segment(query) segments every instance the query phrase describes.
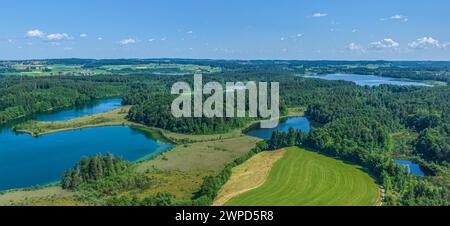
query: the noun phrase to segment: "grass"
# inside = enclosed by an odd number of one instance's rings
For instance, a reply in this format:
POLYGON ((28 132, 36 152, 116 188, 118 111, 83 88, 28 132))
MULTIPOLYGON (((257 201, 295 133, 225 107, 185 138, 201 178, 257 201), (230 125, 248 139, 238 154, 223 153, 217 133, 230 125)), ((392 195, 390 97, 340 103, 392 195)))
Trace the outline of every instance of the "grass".
POLYGON ((348 164, 338 160, 316 153, 297 148, 288 148, 285 156, 274 165, 266 182, 262 186, 231 199, 226 205, 233 206, 376 206, 379 196, 379 190, 377 185, 373 179, 358 166, 348 164))
POLYGON ((84 128, 95 127, 107 126, 122 125, 129 125, 133 124, 126 120, 126 117, 131 106, 127 106, 112 111, 98 114, 91 115, 70 120, 61 122, 46 122, 28 121, 13 128, 17 132, 30 134, 34 136, 39 136, 47 134, 59 132, 84 128))
POLYGON ((203 182, 203 178, 211 174, 205 171, 190 171, 186 172, 178 171, 160 171, 156 170, 156 171, 144 173, 148 177, 152 180, 152 185, 144 190, 138 192, 132 191, 125 192, 120 196, 125 196, 143 198, 156 195, 162 192, 168 192, 173 195, 176 199, 181 200, 187 200, 191 199, 194 193, 198 191, 203 182))
POLYGON ((305 116, 305 113, 307 109, 304 107, 297 107, 295 108, 289 108, 288 111, 288 117, 301 117, 305 116))
POLYGON ((279 151, 267 152, 263 152, 253 157, 241 165, 238 166, 233 169, 232 174, 229 180, 222 188, 213 204, 215 206, 221 206, 228 202, 232 198, 261 186, 265 183, 268 177, 273 165, 285 155, 285 150, 281 150, 279 151))
POLYGON ((62 189, 58 186, 52 186, 44 188, 33 190, 23 190, 11 191, 4 194, 0 195, 0 206, 18 205, 23 206, 28 206, 32 205, 39 206, 47 206, 51 205, 64 206, 70 206, 83 205, 83 204, 75 200, 75 193, 67 191, 62 189))
POLYGON ((19 63, 11 65, 13 70, 2 72, 0 72, 0 75, 11 76, 29 76, 33 77, 46 76, 69 75, 81 75, 86 76, 119 74, 126 75, 136 73, 165 73, 170 74, 170 72, 179 73, 195 73, 197 69, 200 69, 206 73, 218 73, 222 71, 222 68, 201 65, 169 64, 160 64, 153 63, 137 65, 105 65, 94 68, 84 68, 80 65, 49 64, 46 62, 42 62, 39 64, 31 64, 19 63), (49 71, 44 71, 43 69, 47 69, 49 71))
POLYGON ((215 176, 227 164, 233 161, 249 151, 255 146, 257 139, 245 136, 219 141, 212 141, 195 143, 175 146, 177 147, 150 160, 144 161, 137 164, 137 170, 144 173, 151 178, 156 179, 156 185, 151 187, 136 196, 143 197, 147 195, 153 195, 159 192, 169 192, 179 199, 190 199, 194 192, 198 191, 206 176, 215 176))
POLYGON ((142 172, 155 169, 166 171, 180 171, 184 172, 201 170, 204 171, 217 172, 223 169, 225 165, 233 161, 251 150, 255 145, 258 139, 246 136, 235 138, 216 141, 211 141, 180 145, 177 146, 170 151, 164 153, 150 160, 145 161, 138 164, 138 170, 142 172))
POLYGON ((160 132, 164 137, 177 143, 191 143, 202 142, 215 141, 234 138, 242 137, 246 136, 242 133, 242 129, 236 129, 224 134, 199 135, 184 134, 176 133, 161 129, 157 128, 152 128, 152 129, 160 132))

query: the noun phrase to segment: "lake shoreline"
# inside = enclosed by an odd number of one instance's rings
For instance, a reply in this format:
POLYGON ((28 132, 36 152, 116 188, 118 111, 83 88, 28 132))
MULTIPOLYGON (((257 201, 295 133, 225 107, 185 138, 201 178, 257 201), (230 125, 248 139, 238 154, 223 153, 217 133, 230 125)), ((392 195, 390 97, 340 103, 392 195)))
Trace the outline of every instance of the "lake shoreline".
POLYGON ((299 75, 299 77, 310 79, 320 79, 332 81, 343 81, 352 82, 359 86, 367 86, 372 87, 382 85, 391 85, 404 86, 427 87, 432 87, 441 84, 436 81, 425 81, 417 80, 402 78, 391 77, 382 75, 366 75, 360 74, 338 73, 330 73, 332 74, 308 75, 299 75))
POLYGON ((38 137, 41 136, 60 132, 69 131, 87 128, 103 127, 112 126, 131 126, 133 123, 127 120, 126 117, 131 106, 126 106, 107 112, 95 114, 60 122, 50 122, 28 121, 24 123, 14 126, 12 130, 17 133, 28 134, 34 137, 38 137))

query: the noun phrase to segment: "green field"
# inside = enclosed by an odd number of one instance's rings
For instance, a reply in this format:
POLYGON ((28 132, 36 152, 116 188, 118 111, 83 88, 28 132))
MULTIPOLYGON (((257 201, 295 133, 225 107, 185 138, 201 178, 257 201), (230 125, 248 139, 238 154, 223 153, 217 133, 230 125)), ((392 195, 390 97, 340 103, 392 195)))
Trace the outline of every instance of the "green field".
POLYGON ((105 65, 93 67, 84 67, 84 65, 76 65, 54 64, 44 61, 37 61, 33 62, 19 62, 6 65, 0 61, 0 76, 29 76, 33 77, 46 76, 84 76, 107 75, 117 74, 119 75, 142 74, 178 75, 193 74, 199 69, 208 74, 220 73, 222 68, 203 65, 163 63, 155 63, 139 64, 135 65, 131 64, 115 65, 105 65))
POLYGON ((372 206, 376 205, 379 195, 379 190, 377 185, 374 180, 357 166, 348 164, 336 159, 330 158, 323 155, 298 148, 288 148, 285 156, 274 165, 265 184, 258 188, 243 194, 230 200, 226 205, 231 206, 372 206))

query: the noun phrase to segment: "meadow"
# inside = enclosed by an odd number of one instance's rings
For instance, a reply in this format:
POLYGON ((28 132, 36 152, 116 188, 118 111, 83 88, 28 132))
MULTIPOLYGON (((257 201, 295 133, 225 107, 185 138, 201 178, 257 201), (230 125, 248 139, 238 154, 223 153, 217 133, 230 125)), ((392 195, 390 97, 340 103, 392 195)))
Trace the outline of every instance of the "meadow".
POLYGON ((262 186, 231 199, 226 205, 229 206, 373 206, 377 205, 379 194, 378 186, 372 178, 358 166, 352 165, 345 162, 299 148, 295 147, 286 149, 286 154, 282 159, 275 163, 266 182, 262 186))
POLYGON ((93 66, 81 64, 73 64, 55 63, 43 61, 27 61, 10 63, 0 62, 0 75, 7 76, 28 76, 32 77, 49 76, 85 76, 108 75, 118 74, 119 75, 142 74, 175 75, 193 74, 199 69, 208 74, 219 73, 221 72, 221 68, 216 67, 191 64, 154 63, 132 64, 117 64, 111 65, 105 64, 93 66))
POLYGON ((39 136, 47 134, 65 131, 70 130, 74 130, 83 128, 98 127, 108 126, 123 125, 129 125, 134 124, 126 120, 127 115, 130 108, 130 106, 126 106, 121 108, 108 112, 91 115, 83 117, 77 118, 71 120, 58 122, 47 122, 29 121, 18 125, 14 127, 14 131, 21 133, 26 133, 30 134, 34 136, 39 136))

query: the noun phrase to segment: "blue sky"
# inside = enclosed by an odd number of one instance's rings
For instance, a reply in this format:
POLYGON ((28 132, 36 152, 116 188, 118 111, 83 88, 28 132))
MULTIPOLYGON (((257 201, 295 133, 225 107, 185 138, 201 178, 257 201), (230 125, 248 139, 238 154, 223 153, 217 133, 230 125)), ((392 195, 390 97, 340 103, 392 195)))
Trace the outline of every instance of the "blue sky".
POLYGON ((360 60, 371 59, 404 60, 450 60, 450 1, 446 0, 292 0, 76 0, 41 0, 37 1, 21 0, 2 0, 0 4, 0 59, 65 58, 69 57, 90 58, 161 58, 262 59, 329 59, 360 60))

